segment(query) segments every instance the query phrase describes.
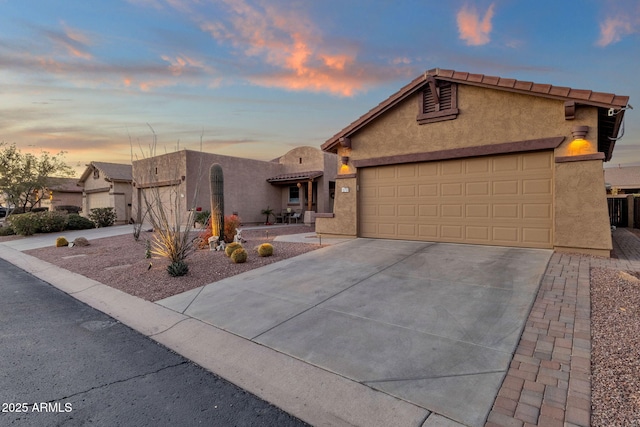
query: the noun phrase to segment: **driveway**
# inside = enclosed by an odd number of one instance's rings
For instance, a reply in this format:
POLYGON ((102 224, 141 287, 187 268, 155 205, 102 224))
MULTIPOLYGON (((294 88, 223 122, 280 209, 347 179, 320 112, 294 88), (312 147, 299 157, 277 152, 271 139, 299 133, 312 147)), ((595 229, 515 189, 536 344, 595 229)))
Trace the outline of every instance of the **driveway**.
POLYGON ((159 304, 298 359, 469 426, 483 426, 508 367, 552 251, 546 250, 387 240, 355 239, 273 264, 162 300, 159 304))

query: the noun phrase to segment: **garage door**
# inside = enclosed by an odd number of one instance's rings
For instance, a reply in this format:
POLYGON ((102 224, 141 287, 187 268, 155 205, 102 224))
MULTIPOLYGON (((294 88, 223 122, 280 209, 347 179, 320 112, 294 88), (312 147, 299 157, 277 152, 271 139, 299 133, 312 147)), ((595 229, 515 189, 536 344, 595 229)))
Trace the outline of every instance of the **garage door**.
POLYGON ((109 190, 101 192, 87 194, 87 199, 88 210, 96 208, 101 208, 110 207, 110 201, 109 190))
MULTIPOLYGON (((176 208, 179 207, 178 194, 178 188, 175 186, 163 186, 161 187, 147 188, 142 190, 141 207, 143 211, 151 209, 161 226, 166 221, 168 226, 176 226, 176 208), (164 220, 162 219, 161 212, 164 212, 164 220)), ((147 217, 147 222, 149 222, 147 217)))
POLYGON ((553 152, 527 153, 364 168, 359 171, 359 200, 360 206, 359 235, 364 237, 449 242, 541 248, 552 248, 553 203, 553 152))

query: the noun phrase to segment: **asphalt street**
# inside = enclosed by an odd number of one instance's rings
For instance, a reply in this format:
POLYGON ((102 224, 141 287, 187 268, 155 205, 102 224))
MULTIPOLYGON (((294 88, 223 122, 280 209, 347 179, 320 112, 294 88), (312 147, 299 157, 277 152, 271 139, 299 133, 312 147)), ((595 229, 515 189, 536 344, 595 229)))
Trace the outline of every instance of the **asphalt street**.
POLYGON ((0 258, 0 405, 0 426, 76 426, 88 424, 102 426, 301 426, 306 424, 266 402, 209 372, 102 313, 80 302, 0 258))

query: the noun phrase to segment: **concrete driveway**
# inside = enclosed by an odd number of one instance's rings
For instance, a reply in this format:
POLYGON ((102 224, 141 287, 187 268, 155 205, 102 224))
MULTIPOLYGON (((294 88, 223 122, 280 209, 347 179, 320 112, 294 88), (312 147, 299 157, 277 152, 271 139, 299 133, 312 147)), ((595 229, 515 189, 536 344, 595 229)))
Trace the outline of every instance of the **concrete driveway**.
POLYGON ((159 301, 164 306, 326 370, 340 375, 469 426, 483 426, 504 377, 552 251, 545 250, 367 239, 355 239, 270 265, 159 301))

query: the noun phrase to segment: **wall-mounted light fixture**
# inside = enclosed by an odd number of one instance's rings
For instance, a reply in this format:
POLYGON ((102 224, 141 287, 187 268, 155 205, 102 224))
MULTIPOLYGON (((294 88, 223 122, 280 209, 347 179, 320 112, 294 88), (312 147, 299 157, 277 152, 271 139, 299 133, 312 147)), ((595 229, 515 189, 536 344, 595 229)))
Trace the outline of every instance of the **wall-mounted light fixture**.
POLYGON ((351 148, 351 139, 348 137, 341 137, 339 140, 340 145, 345 148, 351 148))
POLYGON ((574 140, 584 140, 589 130, 589 126, 574 126, 571 131, 574 140))
POLYGON ((349 161, 349 157, 347 156, 342 156, 341 158, 341 162, 343 165, 347 165, 349 161))

